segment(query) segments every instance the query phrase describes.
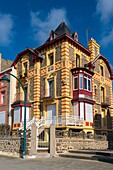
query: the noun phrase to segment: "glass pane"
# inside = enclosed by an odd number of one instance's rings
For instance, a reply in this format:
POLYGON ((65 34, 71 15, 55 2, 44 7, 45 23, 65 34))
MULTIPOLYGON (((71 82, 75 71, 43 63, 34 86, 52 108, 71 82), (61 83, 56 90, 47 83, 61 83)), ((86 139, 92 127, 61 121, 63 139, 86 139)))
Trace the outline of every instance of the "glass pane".
POLYGON ((77 89, 78 87, 78 77, 74 77, 74 89, 77 89))
POLYGON ((91 81, 92 80, 88 79, 88 90, 91 91, 91 81))
POLYGON ((84 77, 84 89, 88 90, 87 89, 87 77, 84 77))
POLYGON ((83 76, 84 75, 80 74, 80 89, 84 88, 83 87, 83 76))

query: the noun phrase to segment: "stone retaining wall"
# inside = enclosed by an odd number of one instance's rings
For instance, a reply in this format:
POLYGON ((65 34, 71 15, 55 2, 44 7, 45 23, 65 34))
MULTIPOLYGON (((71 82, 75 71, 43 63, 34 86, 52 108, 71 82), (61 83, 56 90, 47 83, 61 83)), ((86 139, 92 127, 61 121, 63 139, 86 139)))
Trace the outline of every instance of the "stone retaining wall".
POLYGON ((76 149, 74 150, 79 149, 90 149, 101 150, 101 149, 103 150, 108 149, 108 141, 94 140, 88 139, 84 140, 80 140, 67 138, 56 138, 56 151, 57 153, 62 152, 68 151, 70 149, 76 149))
MULTIPOLYGON (((3 155, 18 157, 22 157, 23 147, 23 138, 15 137, 16 138, 7 137, 3 137, 5 138, 0 138, 0 154, 3 155)), ((31 148, 31 142, 30 138, 27 138, 26 141, 26 152, 28 156, 31 148)))
POLYGON ((12 156, 16 156, 19 157, 20 155, 21 146, 21 142, 22 142, 20 138, 10 138, 6 137, 8 138, 0 138, 0 154, 10 156, 8 155, 12 156))

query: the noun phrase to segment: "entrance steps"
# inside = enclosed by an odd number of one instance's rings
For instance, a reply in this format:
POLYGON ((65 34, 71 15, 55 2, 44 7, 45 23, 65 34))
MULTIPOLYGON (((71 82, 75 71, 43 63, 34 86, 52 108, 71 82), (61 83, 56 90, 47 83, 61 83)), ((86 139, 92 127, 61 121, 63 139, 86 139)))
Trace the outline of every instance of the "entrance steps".
POLYGON ((67 152, 63 153, 59 153, 59 156, 62 157, 72 158, 81 159, 93 160, 102 161, 106 162, 113 163, 113 149, 112 151, 108 150, 104 151, 94 150, 70 150, 67 152))

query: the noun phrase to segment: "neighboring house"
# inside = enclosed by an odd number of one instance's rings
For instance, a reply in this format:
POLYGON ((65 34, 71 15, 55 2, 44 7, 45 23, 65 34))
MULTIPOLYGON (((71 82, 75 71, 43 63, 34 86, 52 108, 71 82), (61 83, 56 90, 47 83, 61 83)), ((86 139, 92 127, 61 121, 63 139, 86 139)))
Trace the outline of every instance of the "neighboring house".
MULTIPOLYGON (((28 48, 22 52, 18 54, 12 65, 15 69, 17 78, 20 80, 25 88, 27 94, 26 97, 26 102, 27 100, 26 107, 26 120, 28 121, 34 117, 38 119, 40 119, 40 64, 42 60, 37 51, 33 51, 32 49, 28 48)), ((22 124, 24 121, 24 92, 19 82, 17 80, 16 88, 15 86, 16 90, 15 97, 12 103, 13 117, 13 128, 14 130, 22 126, 22 124)))
MULTIPOLYGON (((45 125, 48 127, 51 123, 55 123, 57 128, 61 130, 62 129, 70 130, 78 132, 83 131, 86 133, 92 133, 105 134, 109 131, 113 131, 113 124, 112 119, 113 115, 112 96, 112 84, 113 74, 110 65, 108 61, 104 56, 100 54, 100 46, 92 37, 88 44, 88 48, 84 47, 78 40, 78 36, 77 32, 73 33, 71 31, 65 23, 66 22, 62 22, 56 29, 55 31, 51 30, 50 36, 45 43, 41 46, 32 50, 29 48, 18 54, 12 65, 16 69, 17 75, 20 79, 24 85, 27 91, 27 118, 28 122, 33 117, 39 119, 43 117, 45 121, 45 125)), ((14 109, 14 113, 13 128, 15 129, 21 126, 21 124, 23 121, 23 91, 18 82, 16 88, 16 97, 14 103, 11 105, 14 109)))
MULTIPOLYGON (((9 118, 10 120, 11 115, 9 115, 10 109, 10 102, 9 104, 10 98, 10 85, 9 83, 0 81, 0 124, 10 124, 9 118)), ((1 79, 3 75, 4 77, 4 74, 7 70, 7 72, 11 72, 12 69, 10 67, 12 63, 12 61, 3 59, 0 53, 0 77, 1 79)), ((11 77, 9 76, 8 76, 9 78, 11 77)))

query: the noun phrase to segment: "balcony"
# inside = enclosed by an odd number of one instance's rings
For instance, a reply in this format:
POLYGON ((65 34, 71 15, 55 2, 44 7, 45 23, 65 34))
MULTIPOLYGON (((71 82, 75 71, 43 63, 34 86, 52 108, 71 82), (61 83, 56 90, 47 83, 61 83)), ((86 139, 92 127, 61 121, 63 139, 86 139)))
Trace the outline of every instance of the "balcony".
POLYGON ((48 117, 43 117, 41 118, 42 122, 43 125, 46 126, 50 126, 51 124, 55 124, 57 126, 63 126, 61 125, 65 126, 64 125, 70 126, 74 126, 83 127, 84 123, 84 120, 82 119, 78 116, 74 116, 68 115, 70 116, 57 116, 59 117, 55 116, 51 117, 52 118, 48 117))

